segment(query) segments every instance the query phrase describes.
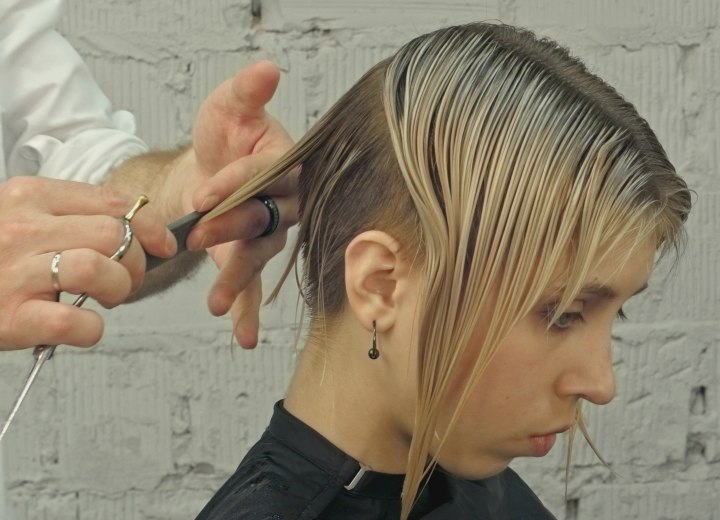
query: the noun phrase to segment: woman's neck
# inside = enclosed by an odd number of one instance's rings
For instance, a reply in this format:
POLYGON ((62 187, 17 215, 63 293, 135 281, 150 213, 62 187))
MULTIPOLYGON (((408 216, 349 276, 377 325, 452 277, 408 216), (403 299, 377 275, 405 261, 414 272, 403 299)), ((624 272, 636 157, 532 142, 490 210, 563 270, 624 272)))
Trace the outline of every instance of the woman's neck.
POLYGON ((405 473, 412 428, 412 405, 405 389, 412 387, 402 378, 412 376, 407 369, 398 377, 397 360, 392 358, 401 355, 401 349, 382 348, 380 359, 372 360, 367 354, 371 339, 370 334, 357 323, 338 324, 322 339, 312 335, 305 345, 285 400, 285 409, 310 426, 348 455, 376 471, 388 473, 405 473))

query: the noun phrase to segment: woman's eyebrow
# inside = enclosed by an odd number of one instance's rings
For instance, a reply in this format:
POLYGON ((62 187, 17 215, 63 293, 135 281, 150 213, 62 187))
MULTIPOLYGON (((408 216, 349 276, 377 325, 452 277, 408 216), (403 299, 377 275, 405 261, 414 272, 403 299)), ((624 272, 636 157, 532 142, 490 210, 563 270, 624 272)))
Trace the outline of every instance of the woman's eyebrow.
MULTIPOLYGON (((607 300, 611 300, 617 298, 617 293, 612 287, 602 284, 591 284, 583 287, 580 291, 580 295, 588 295, 607 300)), ((642 292, 647 289, 648 283, 647 282, 630 296, 634 296, 642 292)))
POLYGON ((581 295, 586 295, 593 296, 600 299, 611 300, 616 298, 617 294, 613 288, 607 285, 599 284, 588 284, 590 285, 583 286, 579 293, 581 295))

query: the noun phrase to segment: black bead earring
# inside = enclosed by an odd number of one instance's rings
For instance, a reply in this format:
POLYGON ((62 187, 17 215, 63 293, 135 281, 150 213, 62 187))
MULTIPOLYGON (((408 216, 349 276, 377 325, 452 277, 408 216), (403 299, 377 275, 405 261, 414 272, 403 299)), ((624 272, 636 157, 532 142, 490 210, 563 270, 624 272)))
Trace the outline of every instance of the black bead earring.
POLYGON ((376 322, 374 319, 372 323, 373 328, 372 335, 372 345, 368 352, 368 355, 370 359, 374 360, 378 358, 380 354, 377 348, 377 339, 376 322))

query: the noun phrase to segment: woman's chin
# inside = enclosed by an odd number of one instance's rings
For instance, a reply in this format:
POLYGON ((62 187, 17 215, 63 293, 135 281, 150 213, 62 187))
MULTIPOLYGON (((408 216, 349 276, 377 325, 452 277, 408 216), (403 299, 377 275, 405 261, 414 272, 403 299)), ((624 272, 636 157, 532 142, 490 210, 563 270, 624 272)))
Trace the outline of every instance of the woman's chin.
POLYGON ((461 459, 449 460, 442 459, 438 461, 439 465, 446 471, 460 478, 468 480, 479 480, 491 477, 500 473, 508 467, 512 459, 490 458, 486 456, 477 458, 465 457, 461 459))

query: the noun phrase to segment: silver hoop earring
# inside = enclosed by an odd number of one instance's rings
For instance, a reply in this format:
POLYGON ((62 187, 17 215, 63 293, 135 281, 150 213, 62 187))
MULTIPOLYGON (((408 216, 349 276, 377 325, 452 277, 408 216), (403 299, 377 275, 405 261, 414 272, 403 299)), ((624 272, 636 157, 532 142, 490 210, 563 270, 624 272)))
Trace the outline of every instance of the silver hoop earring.
POLYGON ((373 360, 379 358, 380 354, 377 348, 377 337, 376 322, 374 319, 372 323, 373 328, 372 335, 372 345, 368 352, 369 358, 373 360))

